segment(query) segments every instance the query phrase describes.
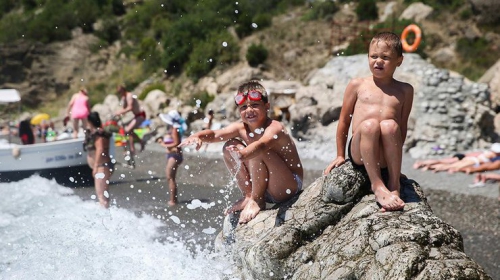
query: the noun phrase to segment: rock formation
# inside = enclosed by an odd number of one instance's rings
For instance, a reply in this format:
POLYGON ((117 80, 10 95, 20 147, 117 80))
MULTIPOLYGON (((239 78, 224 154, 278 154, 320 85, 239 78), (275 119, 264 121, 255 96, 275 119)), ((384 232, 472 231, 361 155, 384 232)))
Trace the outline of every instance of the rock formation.
POLYGON ((491 279, 478 264, 464 253, 462 237, 458 231, 434 215, 418 183, 410 179, 402 179, 401 196, 406 203, 404 211, 382 213, 374 200, 374 195, 368 193, 369 181, 366 173, 355 169, 348 161, 342 167, 335 169, 327 176, 320 177, 294 200, 270 210, 263 211, 247 224, 236 226, 237 216, 227 216, 223 230, 218 236, 216 244, 218 249, 226 252, 234 260, 240 271, 243 279, 469 279, 491 279))

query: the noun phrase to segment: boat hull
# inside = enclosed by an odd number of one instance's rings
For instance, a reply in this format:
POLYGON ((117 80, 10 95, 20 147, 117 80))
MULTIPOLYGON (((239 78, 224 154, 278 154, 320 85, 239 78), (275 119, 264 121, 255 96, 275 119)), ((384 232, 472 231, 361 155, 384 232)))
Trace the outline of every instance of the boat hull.
POLYGON ((93 185, 92 171, 87 163, 86 153, 83 149, 83 139, 70 139, 46 143, 42 143, 30 145, 21 145, 9 144, 4 146, 0 146, 0 182, 8 182, 17 181, 28 177, 34 174, 38 174, 43 177, 52 179, 53 178, 60 184, 72 187, 93 185))

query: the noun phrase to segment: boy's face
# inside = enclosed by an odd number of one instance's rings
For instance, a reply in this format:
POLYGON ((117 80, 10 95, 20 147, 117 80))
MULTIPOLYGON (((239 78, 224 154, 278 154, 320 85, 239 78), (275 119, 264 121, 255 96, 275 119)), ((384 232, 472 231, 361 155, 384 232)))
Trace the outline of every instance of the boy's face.
POLYGON ((377 41, 371 42, 369 50, 369 64, 370 70, 375 78, 387 78, 392 77, 397 67, 400 66, 403 60, 403 56, 398 56, 395 50, 389 46, 383 41, 377 41))
POLYGON ((261 100, 257 101, 254 101, 247 99, 244 103, 238 106, 238 108, 242 121, 247 124, 253 126, 260 126, 264 124, 267 119, 267 112, 269 109, 269 103, 265 103, 261 100))

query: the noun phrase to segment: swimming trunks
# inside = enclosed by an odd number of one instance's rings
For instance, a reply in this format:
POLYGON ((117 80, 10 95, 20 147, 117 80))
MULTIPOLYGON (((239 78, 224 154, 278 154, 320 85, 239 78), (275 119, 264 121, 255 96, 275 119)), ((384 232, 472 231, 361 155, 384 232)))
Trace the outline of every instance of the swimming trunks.
MULTIPOLYGON (((265 197, 264 197, 266 202, 268 203, 272 203, 274 204, 283 202, 287 201, 279 201, 272 197, 272 196, 266 189, 265 197)), ((299 193, 302 189, 303 185, 303 183, 301 179, 297 174, 293 174, 294 178, 297 183, 297 190, 294 195, 294 196, 299 193)))
POLYGON ((455 154, 451 157, 457 158, 458 160, 462 160, 465 156, 465 154, 459 153, 455 154))
POLYGON ((167 161, 171 158, 174 158, 177 163, 181 163, 183 160, 183 155, 178 153, 167 153, 166 157, 167 161))
POLYGON ((78 93, 78 95, 75 99, 72 106, 71 111, 71 117, 74 119, 86 119, 90 113, 88 109, 87 104, 88 97, 82 93, 78 93))
POLYGON ((350 160, 354 168, 359 169, 365 169, 364 165, 360 165, 354 162, 351 151, 352 137, 351 138, 349 141, 348 146, 348 157, 350 160))
POLYGON ((145 111, 143 111, 139 112, 140 113, 133 115, 136 117, 134 118, 143 117, 145 119, 146 119, 146 115, 145 111))

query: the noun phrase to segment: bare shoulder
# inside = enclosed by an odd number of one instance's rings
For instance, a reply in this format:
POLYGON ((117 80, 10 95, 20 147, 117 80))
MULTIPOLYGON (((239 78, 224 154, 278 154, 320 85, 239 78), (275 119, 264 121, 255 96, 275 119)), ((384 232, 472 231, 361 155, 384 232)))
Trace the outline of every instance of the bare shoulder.
POLYGON ((411 84, 404 82, 396 80, 395 80, 397 87, 399 87, 402 92, 406 94, 413 94, 414 90, 413 86, 411 84))
POLYGON ((348 86, 353 87, 358 87, 372 80, 368 78, 370 77, 354 77, 356 78, 352 78, 349 83, 348 86))

